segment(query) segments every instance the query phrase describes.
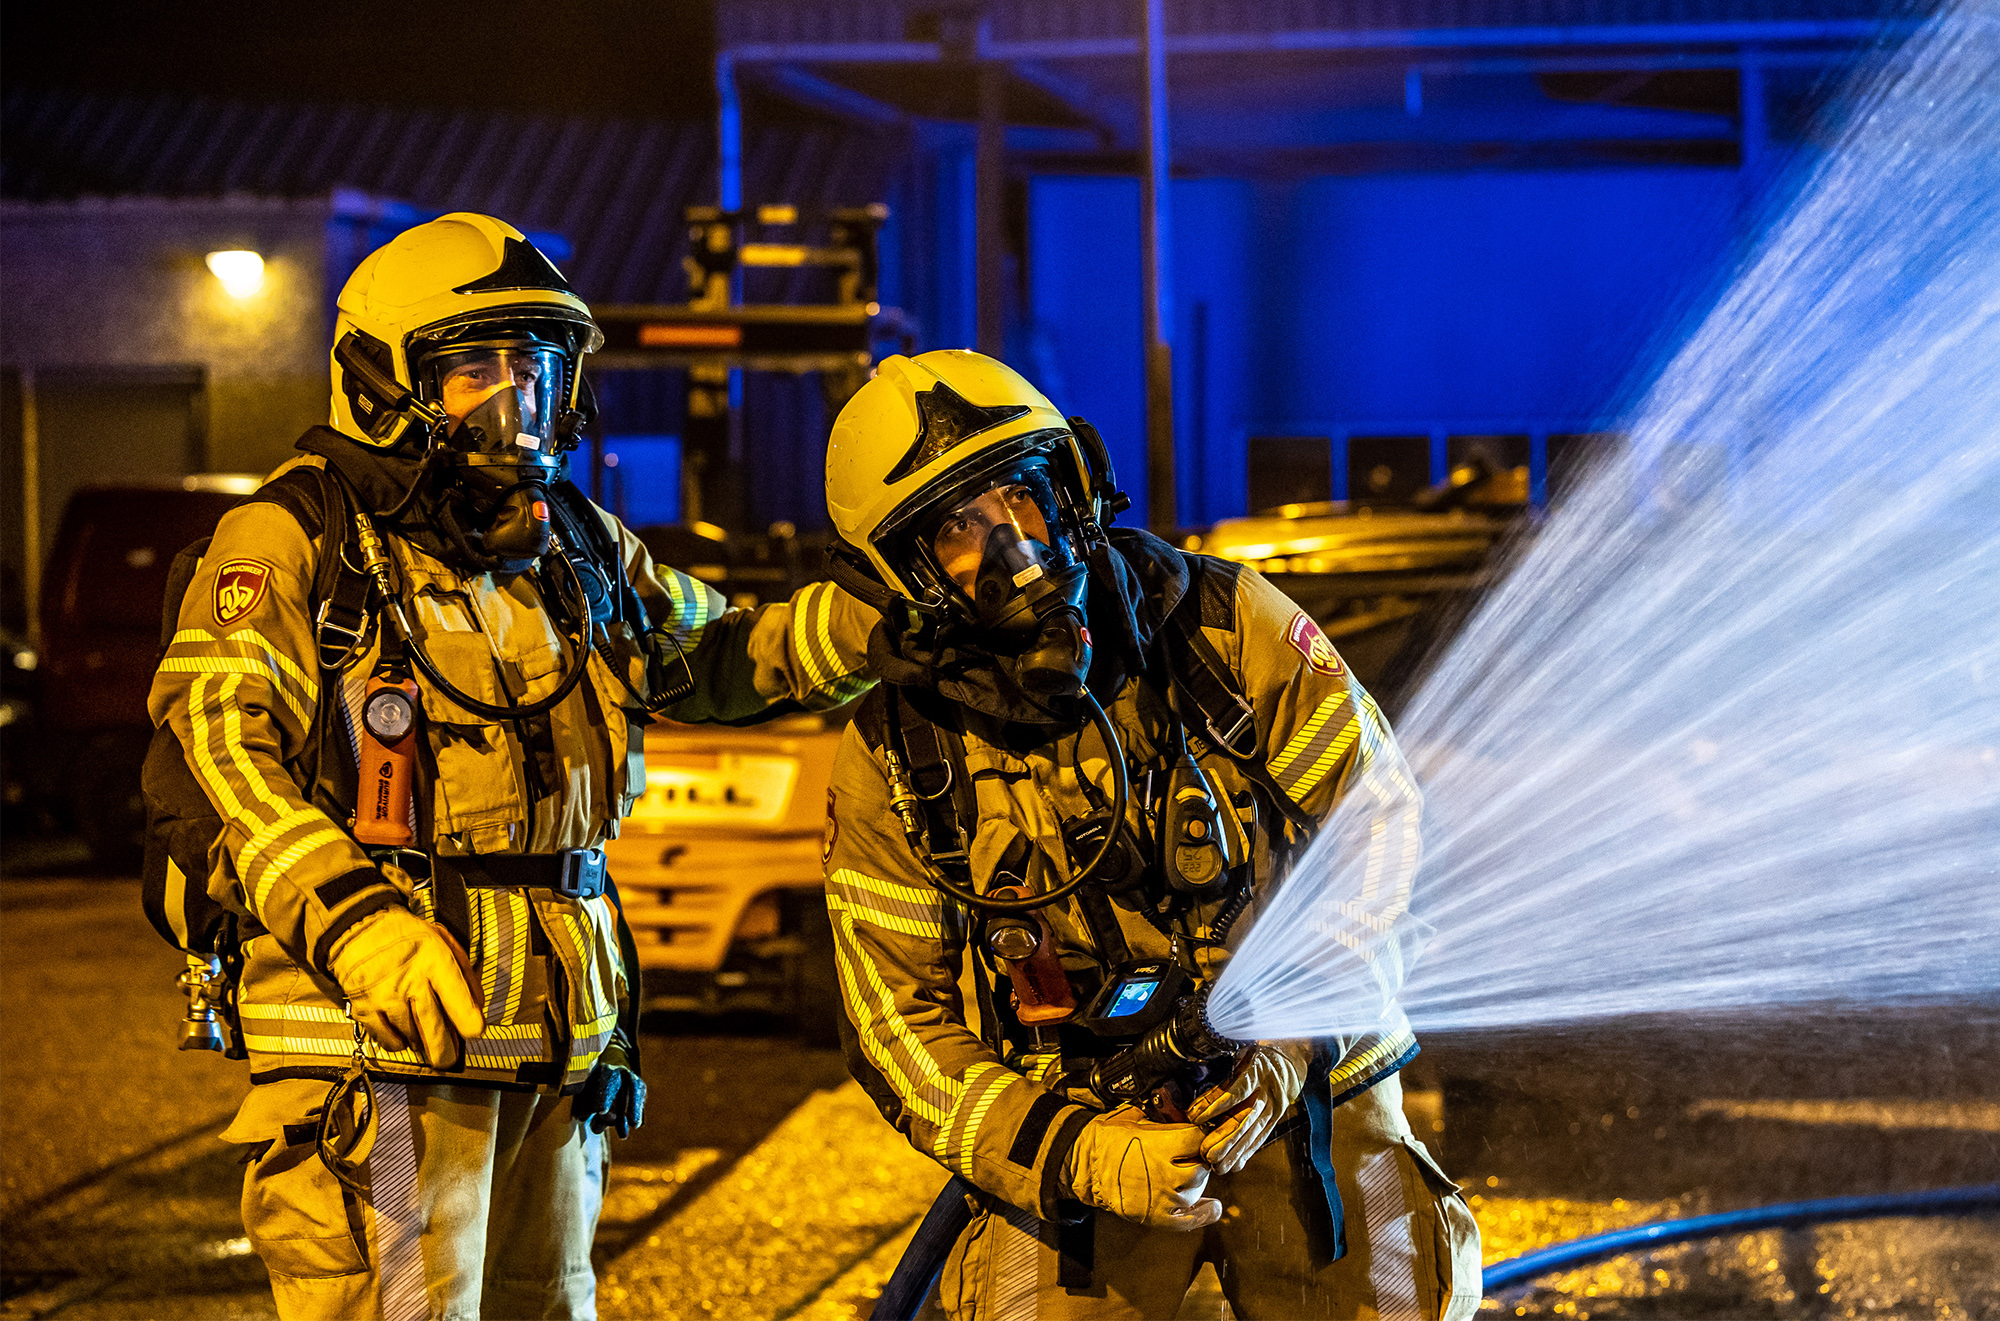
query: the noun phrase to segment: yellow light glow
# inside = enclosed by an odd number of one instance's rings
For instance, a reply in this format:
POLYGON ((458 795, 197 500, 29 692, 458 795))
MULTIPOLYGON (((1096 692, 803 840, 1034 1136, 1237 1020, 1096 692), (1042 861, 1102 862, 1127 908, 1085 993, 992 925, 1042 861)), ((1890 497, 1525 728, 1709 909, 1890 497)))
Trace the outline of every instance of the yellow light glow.
POLYGON ((247 250, 227 250, 207 253, 206 265, 232 297, 246 298, 255 294, 261 289, 264 279, 264 261, 258 252, 247 250))

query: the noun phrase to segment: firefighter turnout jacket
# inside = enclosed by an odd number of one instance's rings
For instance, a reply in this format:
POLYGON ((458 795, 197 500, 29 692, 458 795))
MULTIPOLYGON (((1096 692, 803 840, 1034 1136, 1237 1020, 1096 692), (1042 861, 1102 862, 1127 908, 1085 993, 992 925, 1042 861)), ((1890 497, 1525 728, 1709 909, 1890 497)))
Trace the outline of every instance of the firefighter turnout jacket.
MULTIPOLYGON (((1045 1221, 1063 1219, 1063 1169, 1077 1132, 1098 1110, 1088 1091, 1053 1086, 1075 1060, 975 1031, 959 985, 973 918, 929 884, 897 822, 882 754, 863 737, 866 706, 837 754, 825 857, 826 888, 847 1015, 849 1065, 887 1117, 913 1145, 985 1193, 1045 1221)), ((1185 554, 1148 535, 1120 530, 1112 538, 1142 588, 1136 621, 1149 648, 1175 610, 1198 611, 1200 635, 1227 666, 1252 710, 1263 771, 1251 771, 1205 743, 1194 748, 1223 808, 1229 866, 1251 865, 1251 905, 1228 935, 1231 948, 1252 924, 1274 884, 1287 837, 1286 815, 1271 795, 1284 793, 1301 821, 1326 822, 1343 797, 1361 795, 1362 809, 1332 844, 1364 858, 1374 883, 1348 920, 1379 935, 1403 920, 1418 856, 1420 794, 1378 708, 1312 620, 1252 569, 1210 557, 1185 554)), ((1111 801, 1106 745, 1093 727, 1025 747, 1021 729, 966 717, 961 735, 978 817, 969 862, 974 889, 988 891, 1003 860, 1029 880, 1044 892, 1072 875, 1062 827, 1111 801)), ((1095 885, 1043 910, 1082 1005, 1103 969, 1123 961, 1168 957, 1170 939, 1139 913, 1091 892, 1095 885)), ((1393 999, 1399 967, 1386 959, 1377 974, 1387 1014, 1379 1031, 1323 1043, 1315 1084, 1335 1103, 1390 1074, 1415 1053, 1414 1037, 1393 999)), ((1168 765, 1172 716, 1156 679, 1130 677, 1106 705, 1137 786, 1146 770, 1168 765)), ((1227 898, 1195 908, 1192 934, 1204 935, 1227 898)), ((1152 837, 1136 788, 1127 818, 1141 841, 1152 837)), ((1211 977, 1227 960, 1229 947, 1199 955, 1211 977)))
MULTIPOLYGON (((427 1080, 558 1090, 586 1078, 636 988, 620 956, 613 896, 574 899, 537 885, 467 887, 459 916, 487 1028, 467 1043, 463 1071, 436 1076, 413 1051, 387 1052, 355 1030, 327 961, 337 939, 365 916, 393 904, 441 918, 424 856, 370 854, 296 768, 322 700, 341 703, 340 738, 358 738, 361 702, 388 624, 339 670, 322 671, 316 646, 314 580, 325 529, 286 505, 253 499, 223 517, 189 590, 149 697, 152 720, 170 723, 225 828, 210 852, 208 875, 183 880, 238 914, 243 964, 238 1003, 254 1081, 337 1076, 360 1042, 374 1072, 427 1080)), ((590 653, 586 678, 545 715, 495 721, 460 707, 419 673, 417 855, 549 854, 601 846, 645 789, 640 707, 627 683, 644 671, 629 631, 590 653)), ((634 534, 598 509, 651 622, 671 628, 697 680, 692 694, 663 712, 676 721, 747 720, 786 699, 817 710, 866 690, 863 659, 874 616, 830 584, 813 584, 785 602, 734 611, 707 585, 655 563, 634 534)), ((460 572, 402 537, 384 532, 396 582, 422 647, 453 686, 486 705, 524 705, 552 692, 574 662, 571 648, 539 596, 534 576, 460 572)), ((326 460, 311 454, 282 467, 271 478, 326 460)))

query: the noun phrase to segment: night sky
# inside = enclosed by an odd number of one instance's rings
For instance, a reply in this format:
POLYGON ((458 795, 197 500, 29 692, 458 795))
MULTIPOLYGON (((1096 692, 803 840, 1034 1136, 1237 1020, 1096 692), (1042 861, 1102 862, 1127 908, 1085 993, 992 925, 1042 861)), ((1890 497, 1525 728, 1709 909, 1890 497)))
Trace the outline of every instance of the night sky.
POLYGON ((136 93, 176 92, 261 101, 341 101, 399 106, 530 111, 642 118, 706 119, 712 116, 713 6, 705 0, 600 0, 559 4, 504 0, 473 4, 455 0, 347 0, 315 6, 232 0, 197 3, 48 3, 44 0, 8 0, 0 28, 0 76, 9 85, 136 93))

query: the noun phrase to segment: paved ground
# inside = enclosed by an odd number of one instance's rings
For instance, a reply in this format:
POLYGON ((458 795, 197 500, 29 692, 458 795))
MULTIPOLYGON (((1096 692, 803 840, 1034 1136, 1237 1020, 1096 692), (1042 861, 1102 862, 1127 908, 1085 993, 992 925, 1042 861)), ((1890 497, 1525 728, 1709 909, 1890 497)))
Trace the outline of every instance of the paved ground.
MULTIPOLYGON (((1595 1230, 1793 1196, 2000 1179, 2000 1114, 1991 1029, 1886 1021, 1841 1029, 1812 1049, 1676 1038, 1666 1030, 1599 1039, 1561 1034, 1528 1042, 1438 1042, 1412 1077, 1412 1118, 1469 1187, 1491 1260, 1595 1230)), ((180 1012, 176 957, 143 923, 133 881, 36 879, 0 881, 0 1214, 7 1226, 0 1317, 232 1318, 273 1315, 261 1267, 240 1234, 235 1154, 215 1139, 245 1087, 240 1065, 173 1048, 180 1012)), ((603 1314, 610 1318, 847 1318, 863 1316, 943 1176, 899 1141, 849 1082, 835 1053, 805 1050, 759 1020, 698 1024, 649 1021, 645 1064, 653 1099, 649 1124, 619 1150, 598 1246, 603 1314)), ((1496 1314, 1561 1317, 2000 1317, 2000 1222, 1883 1221, 1718 1240, 1566 1273, 1488 1304, 1496 1314)), ((1217 1318, 1220 1295, 1205 1281, 1181 1315, 1217 1318)))

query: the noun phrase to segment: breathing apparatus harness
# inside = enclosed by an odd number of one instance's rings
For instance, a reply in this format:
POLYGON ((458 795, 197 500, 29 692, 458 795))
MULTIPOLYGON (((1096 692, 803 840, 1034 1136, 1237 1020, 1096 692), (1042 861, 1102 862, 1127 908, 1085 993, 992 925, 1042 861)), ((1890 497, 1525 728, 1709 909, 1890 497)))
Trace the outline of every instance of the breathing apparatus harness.
MULTIPOLYGON (((1149 859, 1126 823, 1132 780, 1117 733, 1096 697, 1081 684, 1072 700, 1102 737, 1112 766, 1111 802, 1104 803, 1087 776, 1078 781, 1097 809, 1064 826, 1068 854, 1086 860, 1067 882, 1038 894, 1011 879, 982 895, 971 888, 970 845, 978 821, 959 736, 936 694, 883 684, 856 722, 884 761, 892 806, 917 863, 932 886, 977 915, 976 948, 1004 968, 1015 989, 1010 1013, 999 1013, 985 975, 976 978, 985 1021, 996 1026, 1010 1016, 1042 1050, 1053 1046, 1052 1029, 1061 1026, 1064 1052, 1090 1056, 1063 1084, 1089 1088, 1108 1106, 1138 1102, 1157 1118, 1173 1118, 1206 1085, 1227 1074, 1247 1046, 1216 1033, 1206 1019, 1207 986, 1192 960, 1193 946, 1222 944, 1251 899, 1248 866, 1227 867, 1222 832, 1243 829, 1195 755, 1201 746, 1225 754, 1292 828, 1295 847, 1317 826, 1271 779, 1259 747, 1251 709, 1227 663, 1200 634, 1200 578, 1218 569, 1193 561, 1194 582, 1147 649, 1146 680, 1168 700, 1165 765, 1146 771, 1147 814, 1155 821, 1155 847, 1149 859), (1055 955, 1053 934, 1040 911, 1074 896, 1098 948, 1102 979, 1083 1005, 1055 955), (1140 913, 1172 942, 1170 958, 1134 961, 1118 928, 1113 901, 1140 913), (1176 915, 1219 899, 1223 905, 1201 938, 1173 929, 1176 915), (1164 890, 1164 914, 1149 891, 1164 890)), ((1103 529, 1089 522, 1083 532, 1093 567, 1114 552, 1103 529)), ((1019 873, 1016 859, 1002 858, 1000 873, 1019 873)), ((988 1042, 1004 1055, 1004 1039, 988 1042)))
MULTIPOLYGON (((443 443, 452 421, 442 409, 382 370, 351 332, 335 346, 335 357, 384 414, 401 414, 425 437, 426 454, 398 502, 371 515, 350 480, 329 462, 351 501, 362 573, 394 625, 400 647, 425 677, 456 704, 489 720, 516 720, 542 715, 560 705, 581 682, 593 649, 647 714, 655 714, 692 693, 696 682, 684 650, 669 625, 646 626, 644 610, 601 521, 566 478, 566 453, 577 445, 589 415, 571 408, 553 421, 553 452, 493 455, 476 446, 469 451, 452 450, 443 443), (478 501, 498 516, 521 515, 529 531, 515 549, 527 558, 497 556, 474 544, 447 505, 434 510, 434 521, 476 568, 503 572, 535 571, 544 598, 565 625, 571 662, 553 691, 534 702, 500 705, 476 699, 453 684, 429 656, 410 623, 375 520, 400 517, 445 466, 481 474, 486 488, 478 501), (646 662, 646 693, 634 688, 600 636, 616 620, 630 628, 646 662), (682 672, 672 678, 663 648, 670 646, 682 672), (528 469, 528 475, 510 481, 501 475, 506 468, 528 469)), ((502 389, 467 418, 464 426, 505 425, 498 418, 518 392, 502 389)), ((349 658, 367 643, 364 630, 348 627, 349 658)), ((322 665, 326 664, 325 607, 322 607, 322 665)))

